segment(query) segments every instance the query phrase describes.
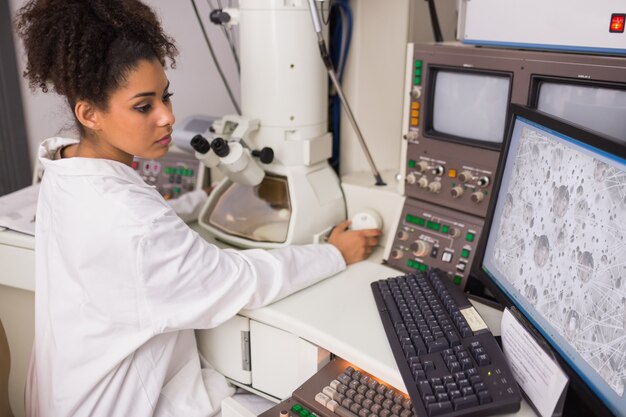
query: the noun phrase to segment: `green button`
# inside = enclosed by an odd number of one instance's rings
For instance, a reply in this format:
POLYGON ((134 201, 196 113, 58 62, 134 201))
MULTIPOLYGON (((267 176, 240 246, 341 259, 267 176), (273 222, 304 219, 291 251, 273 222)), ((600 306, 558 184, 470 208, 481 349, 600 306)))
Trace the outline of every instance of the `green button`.
POLYGON ((466 240, 470 242, 474 241, 475 236, 474 233, 468 232, 466 235, 466 240))
POLYGON ((415 63, 415 68, 421 68, 422 66, 422 60, 416 60, 415 63))
POLYGON ((421 85, 421 76, 417 76, 415 77, 414 78, 414 85, 421 85))
POLYGON ((427 228, 431 229, 432 230, 438 231, 440 228, 440 224, 436 222, 430 221, 428 221, 427 224, 427 228))
POLYGON ((441 230, 442 233, 447 234, 449 231, 449 226, 447 225, 442 225, 441 230))
POLYGON ((414 168, 416 165, 416 161, 414 160, 410 160, 408 161, 408 165, 410 168, 414 168))
POLYGON ((303 409, 303 408, 300 404, 296 404, 292 406, 291 410, 296 413, 297 413, 303 409))
POLYGON ((460 285, 462 281, 462 276, 456 275, 455 275, 453 279, 453 283, 456 285, 460 285))
POLYGON ((462 249, 460 257, 461 256, 463 258, 468 258, 470 253, 470 251, 466 249, 462 249))
POLYGON ((421 271, 426 272, 428 269, 427 265, 423 264, 419 264, 418 270, 419 269, 421 271))
POLYGON ((417 77, 421 77, 422 73, 422 69, 420 68, 416 68, 414 71, 414 75, 417 77))
POLYGON ((174 187, 173 192, 176 194, 180 194, 181 190, 181 188, 179 187, 174 187))
POLYGON ((300 416, 303 417, 307 417, 311 414, 309 410, 305 409, 302 409, 299 413, 300 416))
POLYGON ((417 218, 416 224, 420 226, 424 226, 426 222, 424 218, 418 217, 417 218))

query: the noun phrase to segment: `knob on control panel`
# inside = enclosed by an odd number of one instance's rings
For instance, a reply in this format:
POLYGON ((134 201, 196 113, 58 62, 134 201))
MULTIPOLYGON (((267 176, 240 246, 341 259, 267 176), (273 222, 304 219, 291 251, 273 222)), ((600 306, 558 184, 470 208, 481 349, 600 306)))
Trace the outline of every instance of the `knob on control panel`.
POLYGON ((472 193, 470 199, 471 197, 471 201, 475 203, 480 203, 484 198, 484 193, 480 191, 475 191, 477 192, 472 193))
POLYGON ((391 252, 390 254, 393 259, 401 259, 403 256, 404 255, 402 251, 394 248, 391 252))
POLYGON ((396 235, 399 240, 404 241, 408 239, 409 234, 404 230, 399 230, 396 235))
POLYGON ((473 179, 475 177, 474 176, 471 171, 465 170, 463 171, 461 171, 458 175, 458 179, 463 183, 467 182, 473 179))
POLYGON ((416 169, 420 172, 425 172, 430 168, 430 164, 428 162, 424 161, 420 161, 420 162, 416 164, 416 169))
POLYGON ((418 186, 419 186, 422 188, 427 188, 429 184, 427 177, 423 176, 417 181, 418 186))
POLYGON ((460 186, 456 186, 451 189, 451 195, 453 198, 457 198, 461 196, 464 192, 464 188, 460 186))
POLYGON ((477 182, 478 186, 482 187, 486 187, 488 186, 490 182, 490 178, 486 176, 482 176, 484 177, 479 178, 477 182))
POLYGON ((444 175, 445 169, 442 165, 438 165, 432 169, 432 171, 433 175, 440 176, 444 175))
POLYGON ((423 257, 429 255, 431 251, 432 246, 431 243, 421 240, 417 240, 411 244, 410 248, 413 253, 416 257, 423 257))
POLYGON ((435 182, 431 182, 428 186, 428 190, 432 193, 438 193, 441 189, 441 182, 437 181, 433 181, 435 182))
POLYGON ((413 173, 411 173, 406 176, 406 182, 411 185, 416 183, 417 179, 416 175, 413 173))

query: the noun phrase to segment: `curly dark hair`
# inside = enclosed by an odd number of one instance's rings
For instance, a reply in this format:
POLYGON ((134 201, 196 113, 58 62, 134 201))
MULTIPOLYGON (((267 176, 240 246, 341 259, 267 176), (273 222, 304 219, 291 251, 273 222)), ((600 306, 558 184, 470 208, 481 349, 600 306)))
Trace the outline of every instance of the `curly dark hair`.
POLYGON ((27 56, 27 65, 24 74, 32 89, 40 88, 46 93, 51 86, 53 91, 66 97, 72 110, 78 100, 86 100, 106 111, 110 94, 125 83, 125 78, 131 70, 135 69, 140 61, 156 59, 164 66, 166 57, 171 60, 171 68, 175 67, 175 57, 178 53, 173 40, 164 33, 159 20, 152 9, 138 0, 30 0, 18 12, 16 18, 17 33, 23 39, 27 56))

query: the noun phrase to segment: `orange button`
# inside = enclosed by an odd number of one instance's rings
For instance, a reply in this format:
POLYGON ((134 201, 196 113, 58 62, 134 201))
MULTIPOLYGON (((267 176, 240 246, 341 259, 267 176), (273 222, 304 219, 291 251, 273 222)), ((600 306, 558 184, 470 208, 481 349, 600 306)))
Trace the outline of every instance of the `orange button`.
POLYGON ((414 110, 411 112, 411 116, 414 117, 419 117, 419 112, 418 110, 414 110))
POLYGON ((416 126, 418 123, 418 118, 412 118, 411 121, 411 125, 416 126))
POLYGON ((457 174, 457 173, 456 169, 449 169, 448 172, 448 176, 451 178, 455 178, 457 174))
POLYGON ((419 107, 419 103, 417 102, 412 102, 411 104, 411 108, 414 109, 418 109, 419 107))

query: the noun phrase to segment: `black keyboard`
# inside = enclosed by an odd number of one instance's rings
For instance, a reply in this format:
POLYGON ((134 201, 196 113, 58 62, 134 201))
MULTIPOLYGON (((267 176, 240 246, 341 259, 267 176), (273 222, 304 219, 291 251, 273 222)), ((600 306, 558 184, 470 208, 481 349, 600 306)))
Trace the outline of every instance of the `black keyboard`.
POLYGON ((371 286, 387 337, 416 414, 420 416, 480 416, 518 411, 522 396, 499 345, 463 292, 441 270, 433 269, 427 272, 417 272, 374 282, 371 286))

